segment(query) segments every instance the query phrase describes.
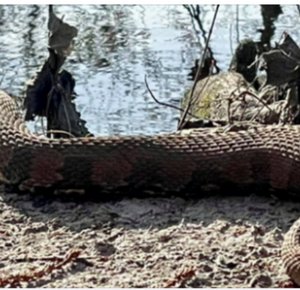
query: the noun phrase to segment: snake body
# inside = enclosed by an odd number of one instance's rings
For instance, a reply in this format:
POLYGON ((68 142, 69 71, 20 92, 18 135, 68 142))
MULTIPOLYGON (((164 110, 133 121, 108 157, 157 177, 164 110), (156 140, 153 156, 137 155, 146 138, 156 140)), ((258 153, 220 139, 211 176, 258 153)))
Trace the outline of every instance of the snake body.
MULTIPOLYGON (((267 185, 275 189, 293 191, 300 191, 300 126, 259 126, 253 129, 227 132, 195 131, 185 135, 175 133, 152 136, 123 136, 52 139, 34 135, 27 130, 21 114, 12 98, 1 90, 0 95, 0 178, 4 183, 18 185, 20 189, 44 188, 79 189, 94 188, 107 189, 128 188, 135 189, 159 186, 172 191, 188 190, 192 189, 200 193, 202 188, 211 184, 216 184, 220 186, 234 184, 238 186, 261 185, 267 185)), ((283 264, 294 281, 300 284, 300 250, 299 246, 300 232, 300 221, 297 221, 287 234, 283 244, 282 253, 283 264)))

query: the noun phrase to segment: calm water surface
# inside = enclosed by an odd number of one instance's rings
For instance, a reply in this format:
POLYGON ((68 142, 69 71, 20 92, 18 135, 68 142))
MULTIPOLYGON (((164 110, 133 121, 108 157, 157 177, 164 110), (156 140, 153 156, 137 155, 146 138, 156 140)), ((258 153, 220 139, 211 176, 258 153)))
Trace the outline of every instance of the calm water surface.
MULTIPOLYGON (((186 89, 192 85, 187 76, 196 58, 200 58, 201 50, 189 15, 183 6, 138 6, 84 5, 70 6, 54 6, 58 16, 64 15, 64 20, 78 28, 79 32, 74 50, 63 67, 72 73, 76 81, 77 105, 91 132, 98 135, 119 134, 151 134, 176 130, 179 112, 170 108, 162 107, 154 102, 147 91, 144 82, 145 74, 153 92, 161 101, 178 105, 186 89)), ((48 6, 16 5, 0 6, 0 77, 1 87, 14 95, 23 96, 26 81, 33 77, 47 57, 47 26, 48 6)), ((246 6, 224 5, 220 8, 211 42, 211 47, 221 69, 227 69, 234 49, 240 40, 248 36, 257 41, 261 35, 256 30, 263 27, 259 5, 246 6)), ((282 6, 284 12, 275 23, 276 31, 273 40, 278 41, 282 32, 287 31, 300 45, 300 17, 296 5, 282 6)), ((201 19, 205 30, 208 31, 215 8, 210 5, 201 6, 201 19)))

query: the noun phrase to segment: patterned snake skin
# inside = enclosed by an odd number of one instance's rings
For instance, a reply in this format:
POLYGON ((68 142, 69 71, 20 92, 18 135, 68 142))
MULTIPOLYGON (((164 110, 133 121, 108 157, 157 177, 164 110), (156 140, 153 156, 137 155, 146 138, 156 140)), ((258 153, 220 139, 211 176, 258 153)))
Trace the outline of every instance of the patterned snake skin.
MULTIPOLYGON (((233 132, 193 131, 185 136, 177 133, 153 136, 140 136, 56 139, 50 139, 32 134, 27 130, 13 99, 4 92, 0 92, 0 177, 2 182, 11 185, 18 185, 21 190, 36 188, 85 189, 93 188, 104 189, 128 188, 132 190, 157 185, 172 191, 187 190, 193 189, 201 195, 201 189, 210 184, 216 184, 221 186, 234 184, 238 186, 261 185, 267 185, 275 189, 294 191, 300 191, 300 126, 267 126, 233 132)), ((283 263, 287 272, 294 281, 300 285, 300 220, 294 224, 286 235, 282 250, 283 263)))

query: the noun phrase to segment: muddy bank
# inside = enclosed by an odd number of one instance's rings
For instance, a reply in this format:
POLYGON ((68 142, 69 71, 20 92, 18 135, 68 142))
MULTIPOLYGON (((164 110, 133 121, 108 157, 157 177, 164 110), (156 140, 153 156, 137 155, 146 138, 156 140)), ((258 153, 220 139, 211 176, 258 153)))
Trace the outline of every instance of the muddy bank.
POLYGON ((279 254, 284 234, 295 219, 299 217, 300 211, 298 203, 279 200, 272 196, 260 197, 255 195, 247 197, 213 196, 195 200, 176 198, 127 199, 101 202, 66 200, 59 198, 46 199, 40 196, 0 193, 0 222, 1 226, 0 253, 1 282, 10 276, 16 285, 34 287, 155 287, 173 286, 208 287, 276 287, 288 280, 281 267, 279 254), (27 282, 16 282, 20 274, 31 277, 27 282), (37 273, 42 273, 39 278, 32 278, 37 273))

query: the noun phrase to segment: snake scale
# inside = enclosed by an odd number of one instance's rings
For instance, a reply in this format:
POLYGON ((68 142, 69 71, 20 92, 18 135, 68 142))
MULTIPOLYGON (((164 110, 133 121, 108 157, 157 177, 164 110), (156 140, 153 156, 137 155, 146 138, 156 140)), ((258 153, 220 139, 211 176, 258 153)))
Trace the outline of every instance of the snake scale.
MULTIPOLYGON (((247 130, 223 132, 195 131, 185 135, 175 133, 152 136, 123 136, 52 139, 30 133, 23 120, 21 112, 17 108, 15 102, 9 95, 1 90, 0 95, 0 176, 2 183, 13 185, 18 185, 21 190, 36 188, 84 189, 93 188, 111 189, 125 187, 135 189, 156 185, 172 191, 195 189, 200 193, 202 188, 212 183, 220 186, 234 184, 239 186, 252 185, 267 185, 275 189, 293 191, 300 191, 300 126, 263 126, 247 130)), ((294 224, 286 235, 282 248, 282 258, 283 264, 289 276, 300 285, 300 219, 294 224)))

